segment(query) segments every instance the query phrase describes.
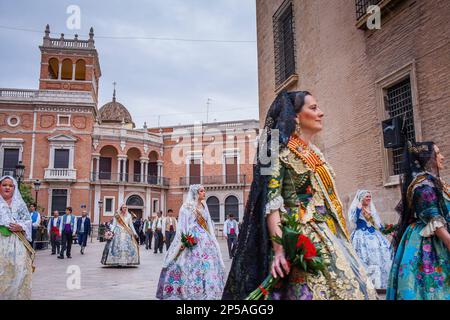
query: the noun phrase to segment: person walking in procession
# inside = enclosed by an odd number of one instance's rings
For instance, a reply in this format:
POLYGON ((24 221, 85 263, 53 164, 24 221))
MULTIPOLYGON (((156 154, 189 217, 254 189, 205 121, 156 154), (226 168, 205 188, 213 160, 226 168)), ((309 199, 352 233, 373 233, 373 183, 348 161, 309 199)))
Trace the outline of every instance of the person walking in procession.
POLYGON ((50 254, 54 255, 56 254, 60 255, 61 241, 61 235, 60 230, 62 219, 59 215, 59 211, 54 209, 53 214, 53 215, 50 219, 49 223, 48 224, 48 233, 50 241, 52 253, 50 254))
POLYGON ((228 218, 224 223, 223 233, 227 241, 229 257, 231 260, 234 256, 234 253, 236 246, 239 233, 239 229, 238 222, 234 219, 234 215, 233 214, 229 214, 228 218))
POLYGON ((166 231, 165 232, 165 236, 166 250, 169 250, 169 248, 175 236, 176 232, 177 224, 177 220, 173 215, 173 210, 169 208, 168 212, 168 216, 163 220, 163 226, 162 230, 166 231))
POLYGON ((77 218, 78 242, 81 248, 79 253, 84 254, 84 251, 87 244, 87 240, 91 230, 91 223, 86 210, 85 209, 82 211, 82 215, 81 218, 77 218))
POLYGON ((62 236, 62 247, 60 252, 59 259, 64 259, 64 253, 66 253, 67 258, 71 258, 71 250, 73 238, 76 234, 77 228, 76 217, 72 213, 72 207, 67 207, 65 213, 62 218, 62 222, 60 226, 60 232, 62 236))
POLYGON ((143 231, 145 235, 145 246, 146 250, 153 249, 151 248, 151 244, 153 237, 153 231, 152 227, 153 221, 153 217, 147 217, 149 218, 145 219, 144 224, 143 231))
POLYGON ((31 204, 30 207, 30 214, 32 222, 32 238, 31 245, 34 249, 34 243, 36 240, 40 223, 41 223, 41 217, 39 212, 37 211, 36 204, 31 204))
POLYGON ((163 222, 162 213, 163 212, 159 211, 153 223, 154 236, 155 240, 154 247, 154 253, 157 253, 158 249, 161 254, 163 251, 163 245, 165 240, 162 232, 163 222))

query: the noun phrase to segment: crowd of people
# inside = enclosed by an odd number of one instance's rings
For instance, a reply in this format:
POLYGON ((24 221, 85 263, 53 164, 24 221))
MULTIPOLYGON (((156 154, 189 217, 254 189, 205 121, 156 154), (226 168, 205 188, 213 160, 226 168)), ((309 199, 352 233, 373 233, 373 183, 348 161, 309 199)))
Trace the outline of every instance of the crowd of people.
MULTIPOLYGON (((145 244, 145 249, 155 253, 162 253, 165 242, 166 250, 156 295, 160 299, 224 299, 239 300, 251 297, 286 300, 370 300, 378 298, 376 289, 386 289, 386 299, 391 300, 415 299, 420 300, 450 300, 449 268, 450 264, 450 188, 440 175, 444 157, 434 142, 410 142, 405 146, 402 185, 402 198, 396 208, 400 216, 390 241, 386 236, 388 227, 382 223, 369 190, 358 190, 345 217, 336 187, 335 173, 319 149, 311 142, 322 129, 323 113, 312 95, 305 91, 279 93, 268 112, 264 128, 266 136, 259 145, 258 152, 278 138, 279 150, 270 150, 275 155, 269 165, 259 162, 255 165, 252 185, 241 228, 231 214, 225 222, 223 230, 232 264, 227 280, 220 248, 215 233, 215 227, 205 202, 205 188, 201 185, 192 185, 176 219, 171 209, 164 218, 161 211, 155 217, 143 220, 134 218, 124 204, 105 230, 106 243, 100 263, 110 266, 135 266, 140 264, 139 247, 145 244), (284 242, 293 234, 297 237, 293 249, 284 242), (348 221, 354 231, 349 233, 348 221), (289 223, 295 227, 290 229, 285 226, 289 223), (292 250, 298 250, 293 259, 292 250), (298 251, 302 260, 298 263, 298 251)), ((27 209, 13 177, 5 176, 0 179, 0 297, 13 299, 29 298, 34 255, 32 243, 34 230, 40 219, 35 207, 27 209)), ((49 223, 48 230, 52 244, 52 254, 59 252, 58 258, 71 257, 71 240, 76 234, 83 253, 90 227, 89 219, 83 211, 81 218, 75 218, 69 206, 61 218, 56 211, 49 223)))

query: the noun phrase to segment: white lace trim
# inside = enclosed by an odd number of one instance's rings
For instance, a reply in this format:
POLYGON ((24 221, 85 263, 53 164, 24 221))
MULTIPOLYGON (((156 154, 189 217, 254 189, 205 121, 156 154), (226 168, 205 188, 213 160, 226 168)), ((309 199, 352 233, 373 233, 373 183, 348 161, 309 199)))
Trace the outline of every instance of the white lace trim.
POLYGON ((446 223, 445 219, 441 216, 436 216, 438 217, 433 217, 427 225, 421 230, 420 235, 423 237, 429 237, 433 236, 435 232, 438 228, 445 227, 447 223, 446 223))
POLYGON ((273 212, 278 210, 284 213, 286 213, 287 212, 285 208, 284 207, 284 199, 279 195, 266 204, 266 208, 265 211, 266 215, 270 214, 273 212))

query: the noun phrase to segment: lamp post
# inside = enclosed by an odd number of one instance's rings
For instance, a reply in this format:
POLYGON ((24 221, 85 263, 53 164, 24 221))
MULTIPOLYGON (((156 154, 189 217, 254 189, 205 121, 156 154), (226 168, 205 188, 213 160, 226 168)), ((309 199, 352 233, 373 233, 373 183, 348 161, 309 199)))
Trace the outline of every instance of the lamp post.
POLYGON ((98 230, 97 235, 98 233, 98 240, 100 237, 100 233, 101 217, 102 209, 103 205, 103 201, 101 200, 99 200, 98 203, 99 211, 99 215, 98 230))
POLYGON ((23 161, 19 161, 19 162, 16 166, 16 172, 15 172, 18 183, 19 191, 20 189, 20 185, 23 178, 25 167, 22 162, 23 161))
POLYGON ((41 183, 39 179, 36 179, 35 183, 34 181, 35 196, 36 208, 37 210, 38 202, 38 194, 40 187, 41 183))

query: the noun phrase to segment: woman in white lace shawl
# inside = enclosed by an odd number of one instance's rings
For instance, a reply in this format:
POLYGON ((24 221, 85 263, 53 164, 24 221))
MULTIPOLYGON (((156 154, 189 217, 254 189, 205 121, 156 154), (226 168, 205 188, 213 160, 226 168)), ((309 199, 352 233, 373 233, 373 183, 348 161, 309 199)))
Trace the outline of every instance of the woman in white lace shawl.
POLYGON ((358 190, 358 191, 351 205, 348 213, 350 222, 355 228, 351 235, 351 240, 356 252, 364 264, 368 275, 377 289, 386 289, 387 284, 392 261, 391 244, 381 232, 383 226, 376 209, 370 191, 366 190, 358 190))
POLYGON ((28 241, 31 241, 31 218, 26 205, 20 194, 16 180, 10 176, 4 176, 0 178, 0 279, 0 299, 31 299, 31 289, 34 252, 28 241))
POLYGON ((225 281, 225 271, 220 248, 214 233, 214 224, 211 219, 207 206, 204 201, 206 192, 202 185, 191 185, 186 200, 180 210, 175 238, 166 254, 158 285, 157 298, 167 300, 212 300, 221 299, 225 281), (194 236, 197 244, 190 248, 183 247, 182 234, 194 236))

